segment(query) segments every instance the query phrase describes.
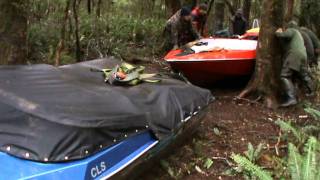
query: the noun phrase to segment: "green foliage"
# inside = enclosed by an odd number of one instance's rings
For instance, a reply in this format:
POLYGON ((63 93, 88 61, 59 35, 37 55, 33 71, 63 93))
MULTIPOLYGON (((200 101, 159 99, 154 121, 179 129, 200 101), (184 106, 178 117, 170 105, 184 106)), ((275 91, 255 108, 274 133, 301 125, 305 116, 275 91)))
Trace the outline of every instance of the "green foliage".
POLYGON ((307 134, 315 136, 319 136, 320 134, 320 111, 319 111, 315 109, 310 106, 310 107, 305 108, 305 111, 311 115, 315 120, 316 121, 314 121, 309 125, 307 125, 301 128, 303 132, 305 132, 307 134))
MULTIPOLYGON (((101 58, 107 56, 115 56, 119 57, 134 56, 147 56, 149 57, 155 53, 161 44, 160 40, 166 19, 164 10, 160 8, 162 5, 160 1, 153 1, 149 0, 144 2, 143 10, 140 3, 134 3, 130 1, 116 1, 112 3, 103 2, 101 6, 101 16, 97 17, 95 10, 88 14, 85 1, 81 1, 78 9, 80 42, 83 59, 88 59, 101 58)), ((30 63, 53 63, 58 43, 60 39, 66 4, 67 0, 61 0, 55 1, 49 0, 47 1, 35 0, 30 1, 30 15, 28 27, 28 55, 30 63)), ((69 15, 66 27, 65 47, 62 56, 62 63, 72 63, 69 59, 74 59, 75 45, 75 24, 72 7, 70 7, 69 15)))
MULTIPOLYGON (((276 158, 277 162, 276 164, 280 167, 275 167, 274 173, 280 173, 278 174, 274 174, 275 178, 281 179, 306 180, 320 179, 320 173, 318 170, 320 167, 319 159, 320 161, 320 142, 312 135, 315 131, 319 133, 319 121, 317 121, 312 125, 308 125, 304 127, 295 127, 290 121, 288 122, 281 120, 277 120, 276 123, 281 129, 283 131, 289 134, 293 135, 293 139, 287 136, 288 146, 288 156, 281 158, 276 158), (276 169, 281 169, 280 171, 276 171, 276 169)), ((248 145, 248 149, 245 153, 246 157, 238 155, 232 155, 232 159, 236 162, 238 166, 246 171, 241 170, 237 172, 243 173, 244 177, 248 177, 252 179, 252 177, 257 177, 260 179, 267 178, 271 175, 267 172, 264 172, 261 167, 255 164, 260 156, 257 154, 260 154, 262 147, 261 143, 255 150, 253 145, 249 143, 248 145)), ((320 112, 317 110, 310 107, 305 109, 305 111, 312 115, 316 120, 320 120, 320 112)))
POLYGON ((269 175, 271 179, 270 173, 263 170, 258 166, 254 164, 257 162, 261 155, 262 150, 264 145, 261 143, 260 143, 255 150, 254 146, 250 143, 248 145, 248 149, 245 153, 246 156, 237 155, 233 154, 231 158, 237 163, 237 167, 233 169, 235 170, 239 173, 242 173, 246 179, 250 179, 251 180, 256 178, 257 177, 260 179, 268 179, 269 175))
MULTIPOLYGON (((319 162, 320 158, 319 146, 320 144, 318 140, 314 137, 310 136, 306 144, 302 153, 301 154, 299 150, 294 144, 290 143, 288 145, 288 155, 287 160, 285 164, 285 168, 288 172, 287 173, 292 180, 311 180, 320 178, 320 171, 318 171, 320 164, 319 162)), ((257 176, 260 180, 272 179, 270 173, 264 170, 259 166, 255 164, 247 158, 243 156, 234 154, 231 157, 237 164, 240 167, 245 170, 243 175, 249 175, 249 178, 252 179, 257 176)), ((280 179, 284 179, 288 177, 283 177, 280 179)), ((247 151, 252 151, 251 149, 247 151)), ((253 147, 248 146, 251 148, 253 147)))
POLYGON ((300 23, 301 25, 306 26, 318 33, 318 37, 320 34, 320 30, 319 26, 320 20, 320 1, 318 0, 301 0, 301 16, 299 17, 300 23))
POLYGON ((164 160, 162 160, 161 159, 160 164, 162 167, 163 168, 167 171, 167 172, 172 178, 176 179, 176 175, 174 171, 168 162, 164 160))
POLYGON ((288 165, 290 172, 292 180, 300 180, 300 178, 302 174, 301 166, 302 158, 297 148, 291 143, 289 143, 288 150, 288 165))
POLYGON ((298 129, 293 126, 292 126, 291 122, 286 122, 281 120, 277 120, 275 123, 280 127, 282 131, 289 133, 293 133, 291 134, 295 137, 299 144, 303 144, 305 141, 307 136, 302 130, 298 129))
POLYGON ((214 162, 213 161, 211 158, 207 158, 204 164, 204 166, 206 169, 210 169, 212 166, 214 162))
POLYGON ((305 111, 314 117, 315 118, 313 119, 320 120, 320 111, 317 110, 310 107, 306 108, 305 107, 305 111))
POLYGON ((49 60, 53 59, 55 52, 56 44, 58 44, 59 38, 59 33, 56 29, 48 27, 43 26, 45 25, 39 24, 34 24, 30 26, 28 30, 29 52, 29 61, 33 62, 34 63, 41 61, 50 63, 51 61, 49 60))
POLYGON ((319 175, 318 169, 320 164, 318 162, 320 155, 318 149, 319 151, 319 142, 316 138, 312 137, 309 137, 308 141, 305 145, 305 147, 303 153, 300 153, 296 146, 290 143, 289 142, 288 153, 288 166, 290 173, 291 178, 294 180, 303 180, 318 179, 319 175))
POLYGON ((310 137, 305 147, 304 152, 305 154, 303 158, 302 167, 302 175, 301 179, 304 180, 306 180, 315 179, 317 172, 317 155, 319 155, 319 153, 316 153, 317 149, 317 147, 319 143, 316 138, 312 137, 310 137))
POLYGON ((259 144, 256 149, 255 149, 251 143, 248 144, 248 149, 245 153, 245 154, 249 160, 249 161, 254 162, 255 162, 260 158, 262 150, 263 150, 263 146, 265 146, 261 143, 259 144))
POLYGON ((231 157, 237 164, 237 165, 241 167, 249 174, 251 178, 256 177, 257 177, 261 180, 271 180, 273 179, 270 173, 264 170, 260 167, 256 165, 248 159, 245 157, 237 154, 233 154, 231 157))
POLYGON ((107 18, 109 19, 98 19, 96 27, 92 27, 92 21, 89 16, 86 21, 84 21, 80 28, 82 36, 81 43, 87 45, 86 50, 86 58, 90 58, 92 56, 101 56, 112 55, 120 57, 129 51, 135 53, 144 48, 148 47, 149 48, 140 54, 151 54, 153 49, 159 47, 158 40, 162 32, 164 21, 155 19, 146 19, 140 20, 134 17, 128 17, 121 15, 118 15, 107 18), (135 50, 133 52, 129 49, 135 50))

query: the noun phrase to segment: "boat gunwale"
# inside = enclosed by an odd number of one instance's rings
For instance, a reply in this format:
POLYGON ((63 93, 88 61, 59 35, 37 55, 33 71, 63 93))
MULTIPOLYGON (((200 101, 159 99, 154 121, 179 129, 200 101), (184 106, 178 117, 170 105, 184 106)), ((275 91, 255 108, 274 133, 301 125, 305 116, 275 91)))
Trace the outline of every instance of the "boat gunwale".
POLYGON ((208 62, 223 61, 231 61, 238 60, 236 61, 247 60, 253 60, 253 61, 257 58, 222 58, 218 59, 163 59, 167 62, 208 62))

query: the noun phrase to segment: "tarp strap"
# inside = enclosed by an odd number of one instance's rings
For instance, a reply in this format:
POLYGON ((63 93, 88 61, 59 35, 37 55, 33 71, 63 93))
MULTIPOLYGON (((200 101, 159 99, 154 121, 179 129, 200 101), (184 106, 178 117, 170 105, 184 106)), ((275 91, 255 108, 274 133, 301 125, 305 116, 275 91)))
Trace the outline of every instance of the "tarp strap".
POLYGON ((128 63, 122 63, 121 65, 117 65, 112 69, 100 69, 102 70, 95 69, 91 69, 91 71, 98 72, 103 72, 105 78, 105 82, 110 84, 113 85, 128 85, 133 86, 143 82, 153 83, 157 83, 161 81, 162 80, 156 79, 151 79, 158 75, 159 74, 147 74, 143 73, 146 67, 142 66, 135 66, 128 63))

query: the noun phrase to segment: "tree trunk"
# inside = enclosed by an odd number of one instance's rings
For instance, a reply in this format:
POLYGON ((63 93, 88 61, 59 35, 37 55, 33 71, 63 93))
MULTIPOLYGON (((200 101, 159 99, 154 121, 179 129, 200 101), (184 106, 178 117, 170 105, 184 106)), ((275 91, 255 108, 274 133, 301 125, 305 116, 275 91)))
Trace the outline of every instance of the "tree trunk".
POLYGON ((208 3, 207 17, 206 15, 205 25, 206 26, 202 27, 201 34, 204 34, 205 27, 213 27, 213 23, 214 23, 213 21, 209 22, 211 21, 207 21, 213 17, 211 14, 213 5, 214 5, 215 0, 210 0, 209 5, 208 3))
POLYGON ((263 10, 261 16, 261 27, 260 31, 258 44, 256 65, 254 74, 246 89, 239 95, 240 98, 244 97, 254 92, 258 93, 266 98, 268 107, 275 107, 277 104, 277 98, 279 93, 280 81, 279 83, 280 78, 281 62, 281 49, 280 44, 278 40, 275 36, 275 32, 278 28, 282 27, 283 22, 284 2, 277 0, 263 0, 263 10))
POLYGON ((28 4, 26 0, 0 0, 0 25, 1 23, 0 30, 0 64, 22 64, 26 63, 27 49, 27 34, 26 36, 27 28, 27 14, 25 5, 28 4))
POLYGON ((224 15, 225 9, 225 2, 222 0, 218 0, 215 2, 214 19, 213 17, 214 22, 213 27, 213 32, 215 32, 223 29, 224 20, 225 14, 224 15))
POLYGON ((236 10, 235 8, 229 0, 224 0, 224 1, 228 8, 231 15, 233 16, 235 14, 236 10))
POLYGON ((102 0, 98 0, 96 12, 96 16, 100 18, 101 16, 101 10, 102 0))
POLYGON ((87 0, 87 8, 88 14, 91 14, 92 4, 91 0, 87 0))
POLYGON ((181 8, 181 4, 180 0, 165 0, 165 3, 168 10, 167 12, 168 17, 170 17, 174 14, 181 8))
POLYGON ((293 19, 294 4, 294 0, 287 0, 287 11, 285 17, 285 22, 288 22, 293 19))
POLYGON ((244 0, 243 7, 244 16, 247 21, 248 21, 248 26, 250 21, 251 6, 251 2, 253 1, 249 0, 244 0))
POLYGON ((81 51, 80 40, 79 29, 79 25, 78 10, 79 6, 77 5, 79 5, 77 0, 74 0, 73 3, 73 12, 75 24, 75 30, 76 46, 76 58, 77 62, 81 62, 81 53, 82 55, 81 51))
POLYGON ((71 0, 67 0, 65 9, 64 14, 63 22, 62 22, 60 38, 57 48, 56 52, 55 61, 55 66, 59 66, 61 61, 61 54, 64 49, 66 30, 67 23, 69 15, 69 11, 71 2, 71 0))

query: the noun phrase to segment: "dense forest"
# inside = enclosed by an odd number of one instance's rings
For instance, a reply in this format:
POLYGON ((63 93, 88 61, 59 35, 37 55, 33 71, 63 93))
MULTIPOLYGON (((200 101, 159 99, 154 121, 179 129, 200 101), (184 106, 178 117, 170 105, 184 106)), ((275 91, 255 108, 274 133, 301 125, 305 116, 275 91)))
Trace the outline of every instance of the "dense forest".
MULTIPOLYGON (((260 30, 254 74, 248 84, 228 89, 221 87, 210 89, 217 98, 216 103, 210 107, 212 111, 205 122, 200 126, 200 132, 178 151, 174 151, 169 158, 162 160, 149 172, 144 175, 142 179, 153 179, 156 175, 160 179, 224 179, 285 179, 299 179, 303 180, 320 179, 319 167, 320 153, 320 120, 319 77, 319 67, 310 68, 317 90, 314 96, 310 97, 302 95, 299 104, 291 109, 278 109, 278 98, 281 90, 279 76, 282 61, 281 50, 281 44, 275 36, 276 29, 283 27, 292 20, 298 21, 299 26, 307 27, 320 37, 320 0, 315 0, 10 0, 0 0, 0 65, 47 64, 57 66, 113 56, 121 60, 130 62, 137 60, 153 67, 152 63, 162 61, 164 56, 161 48, 164 38, 164 30, 168 19, 184 6, 192 8, 204 2, 208 5, 206 24, 209 36, 213 36, 218 31, 230 29, 232 18, 240 7, 243 11, 243 15, 248 22, 247 29, 251 29, 254 22, 259 22, 260 30)), ((155 67, 163 71, 163 67, 155 67)))
MULTIPOLYGON (((159 0, 135 0, 131 1, 121 0, 117 1, 107 0, 73 0, 45 1, 35 0, 21 1, 17 0, 13 1, 8 1, 2 0, 1 3, 2 12, 1 17, 5 15, 6 19, 2 19, 4 26, 2 26, 1 37, 11 43, 18 43, 20 51, 16 55, 18 60, 9 60, 3 56, 0 60, 1 64, 12 63, 37 63, 64 64, 113 55, 123 59, 152 57, 157 54, 161 41, 161 38, 166 20, 179 9, 182 5, 194 6, 202 1, 180 0, 171 1, 159 0)), ((252 24, 253 19, 259 19, 262 9, 262 0, 213 0, 207 2, 210 7, 207 22, 210 34, 216 31, 229 27, 230 23, 230 18, 238 8, 244 8, 245 16, 252 24)), ((301 25, 309 27, 320 34, 319 22, 319 2, 315 0, 293 0, 288 2, 286 5, 292 7, 288 8, 287 18, 291 16, 299 20, 301 25)), ((1 43, 1 48, 8 44, 1 43)))

